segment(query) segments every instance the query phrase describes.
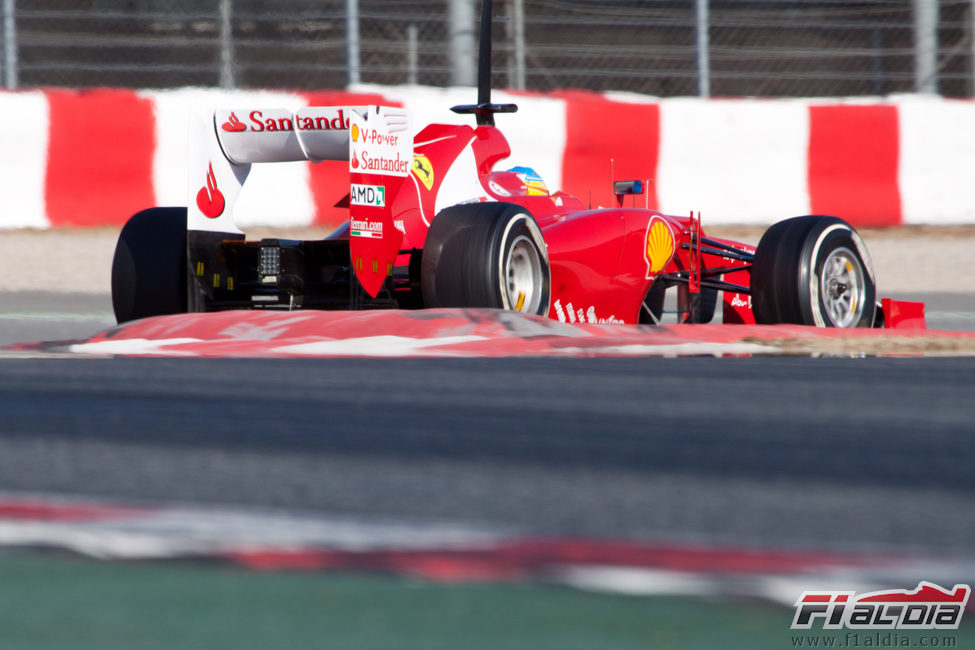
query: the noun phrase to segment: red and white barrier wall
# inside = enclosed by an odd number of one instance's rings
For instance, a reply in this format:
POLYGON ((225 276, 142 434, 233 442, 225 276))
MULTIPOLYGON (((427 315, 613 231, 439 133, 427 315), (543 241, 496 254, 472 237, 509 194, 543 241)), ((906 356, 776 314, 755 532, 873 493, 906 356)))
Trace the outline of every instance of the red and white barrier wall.
MULTIPOLYGON (((542 95, 495 92, 495 101, 519 103, 520 113, 496 118, 512 145, 512 157, 503 164, 532 166, 552 189, 562 189, 595 206, 612 204, 611 183, 613 179, 651 179, 647 193, 635 201, 676 215, 699 209, 706 223, 767 224, 786 217, 810 213, 836 214, 859 226, 975 223, 975 109, 975 102, 911 96, 871 100, 704 100, 693 98, 659 99, 627 94, 568 91, 542 95)), ((134 211, 156 205, 185 205, 189 181, 185 164, 187 115, 216 108, 253 108, 384 103, 409 107, 416 130, 430 122, 469 123, 471 118, 450 113, 449 106, 474 101, 473 90, 361 86, 354 92, 232 92, 198 89, 164 91, 98 90, 55 90, 0 93, 0 228, 121 225, 134 211)), ((348 177, 344 163, 256 165, 239 201, 238 223, 269 226, 336 225, 344 218, 341 210, 332 207, 346 192, 348 177)))

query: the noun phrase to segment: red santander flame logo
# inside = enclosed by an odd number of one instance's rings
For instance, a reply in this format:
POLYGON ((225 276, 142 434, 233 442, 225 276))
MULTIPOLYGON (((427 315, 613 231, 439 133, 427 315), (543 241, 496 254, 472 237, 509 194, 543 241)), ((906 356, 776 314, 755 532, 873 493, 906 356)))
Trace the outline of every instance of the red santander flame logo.
POLYGON ((224 131, 231 132, 241 132, 247 129, 246 125, 240 121, 235 114, 232 111, 227 121, 222 124, 221 127, 224 131))
POLYGON ((200 189, 197 195, 197 204, 201 212, 207 217, 213 219, 219 217, 223 212, 225 208, 225 199, 222 193, 219 191, 211 162, 206 177, 206 185, 200 189))

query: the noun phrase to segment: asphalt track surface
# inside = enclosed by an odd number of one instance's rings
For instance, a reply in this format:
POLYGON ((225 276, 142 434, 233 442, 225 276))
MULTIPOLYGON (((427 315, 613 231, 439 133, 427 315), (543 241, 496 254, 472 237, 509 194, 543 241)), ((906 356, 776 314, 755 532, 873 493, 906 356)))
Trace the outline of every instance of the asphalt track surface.
POLYGON ((229 504, 426 521, 451 521, 530 533, 778 548, 970 555, 975 526, 975 444, 972 401, 975 359, 777 358, 401 360, 4 359, 0 365, 0 490, 107 497, 124 501, 229 504))
MULTIPOLYGON (((856 551, 871 556, 917 554, 921 561, 870 572, 830 574, 845 588, 887 579, 887 587, 913 586, 923 579, 950 585, 975 579, 971 542, 975 529, 969 396, 975 369, 972 359, 757 358, 753 359, 363 359, 245 360, 52 358, 0 358, 0 494, 62 496, 199 508, 208 517, 225 505, 259 513, 302 514, 322 522, 395 523, 426 531, 443 524, 515 535, 624 539, 691 547, 856 551)), ((543 584, 428 584, 409 577, 238 571, 203 563, 78 563, 63 553, 72 542, 60 540, 53 555, 0 552, 9 616, 0 635, 11 647, 46 648, 67 645, 78 648, 316 646, 375 647, 470 648, 788 647, 791 610, 759 607, 753 599, 775 584, 790 598, 809 585, 801 574, 792 580, 714 573, 689 583, 712 590, 707 599, 613 597, 543 584)), ((20 295, 0 313, 0 338, 17 341, 82 338, 113 323, 107 298, 64 294, 20 295)), ((596 582, 568 583, 599 591, 633 587, 596 576, 596 582)), ((104 549, 118 540, 95 530, 104 549)), ((972 635, 962 628, 958 648, 972 635)))
MULTIPOLYGON (((106 294, 39 292, 0 292, 0 346, 23 342, 50 341, 86 338, 97 332, 115 325, 110 296, 106 294)), ((932 329, 975 331, 975 295, 956 293, 940 293, 914 294, 901 292, 896 295, 897 299, 922 301, 926 302, 928 327, 932 329)))

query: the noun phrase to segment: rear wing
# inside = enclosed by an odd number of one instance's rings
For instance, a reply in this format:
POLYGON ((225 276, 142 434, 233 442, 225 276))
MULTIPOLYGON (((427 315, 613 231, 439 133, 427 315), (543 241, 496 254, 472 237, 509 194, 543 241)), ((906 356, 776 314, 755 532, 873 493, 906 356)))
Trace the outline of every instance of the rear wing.
POLYGON ((285 109, 223 109, 197 118, 190 130, 188 175, 187 230, 222 233, 238 237, 244 235, 234 220, 234 207, 253 164, 301 161, 349 161, 350 178, 352 234, 350 248, 357 276, 370 295, 375 296, 392 267, 402 239, 402 233, 395 229, 391 215, 392 201, 412 167, 413 141, 409 115, 404 109, 381 106, 346 106, 342 107, 306 107, 295 112, 285 109))
POLYGON ((254 163, 337 160, 349 160, 349 126, 352 113, 365 114, 367 107, 349 107, 320 107, 304 108, 296 112, 285 109, 253 109, 217 110, 210 114, 197 116, 189 134, 188 195, 188 229, 241 234, 234 220, 234 205, 254 163))

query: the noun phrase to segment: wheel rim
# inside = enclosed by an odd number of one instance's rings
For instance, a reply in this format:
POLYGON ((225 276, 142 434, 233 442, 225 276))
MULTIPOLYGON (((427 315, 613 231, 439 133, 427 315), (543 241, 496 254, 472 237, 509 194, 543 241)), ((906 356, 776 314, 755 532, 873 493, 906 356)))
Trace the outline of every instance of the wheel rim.
POLYGON ((507 300, 506 308, 517 311, 529 313, 537 313, 542 297, 542 287, 543 277, 541 257, 533 241, 528 237, 521 235, 512 241, 508 249, 505 266, 505 293, 507 300))
POLYGON ((831 252, 825 261, 820 277, 821 299, 828 318, 835 327, 849 327, 858 325, 864 311, 866 284, 863 268, 856 254, 848 248, 842 247, 831 252))

